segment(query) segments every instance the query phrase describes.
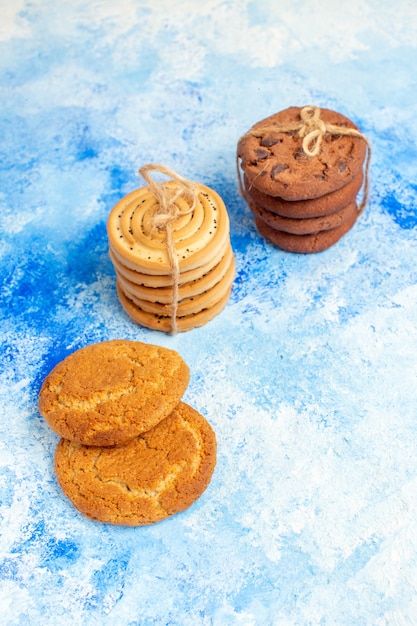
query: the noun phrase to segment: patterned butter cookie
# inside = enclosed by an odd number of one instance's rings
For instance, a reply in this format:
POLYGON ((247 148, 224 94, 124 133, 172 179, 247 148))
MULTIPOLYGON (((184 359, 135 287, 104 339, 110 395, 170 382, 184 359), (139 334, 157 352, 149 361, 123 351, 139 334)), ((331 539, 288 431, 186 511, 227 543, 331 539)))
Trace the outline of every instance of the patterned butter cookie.
POLYGON ((57 446, 55 457, 55 469, 58 481, 63 491, 77 509, 85 515, 97 521, 128 526, 141 526, 158 522, 191 506, 206 489, 211 479, 216 463, 216 439, 213 429, 203 416, 187 404, 180 402, 171 414, 151 429, 123 445, 110 448, 105 448, 85 446, 62 439, 57 446))
POLYGON ((281 231, 298 235, 305 235, 336 228, 352 217, 358 211, 356 201, 354 200, 345 207, 336 212, 329 215, 314 218, 294 219, 281 216, 260 207, 251 201, 249 201, 249 205, 254 215, 262 220, 275 229, 281 231))
MULTIPOLYGON (((178 304, 177 313, 177 318, 180 319, 186 316, 194 315, 204 310, 208 310, 229 295, 232 281, 234 276, 234 261, 230 267, 229 273, 225 275, 224 279, 215 285, 210 289, 198 295, 180 300, 178 304)), ((144 311, 159 316, 167 316, 170 312, 170 305, 139 299, 135 295, 124 290, 125 294, 133 303, 144 311)))
MULTIPOLYGON (((178 318, 183 316, 192 314, 208 308, 224 297, 229 290, 233 281, 235 273, 235 265, 233 255, 218 281, 211 285, 209 281, 201 280, 202 286, 198 285, 199 280, 192 284, 188 293, 183 288, 183 296, 178 300, 177 313, 178 318)), ((151 298, 149 292, 143 293, 143 289, 137 289, 137 286, 132 283, 128 283, 119 276, 118 281, 126 296, 130 298, 133 302, 146 311, 152 312, 161 315, 170 315, 171 305, 168 298, 164 303, 164 297, 159 298, 156 290, 153 298, 151 298)))
MULTIPOLYGON (((125 267, 120 262, 113 260, 117 273, 118 281, 126 292, 135 294, 135 296, 153 302, 158 302, 167 304, 171 304, 172 300, 172 285, 163 286, 159 285, 153 286, 144 285, 141 281, 141 276, 136 272, 125 267)), ((180 302, 182 299, 200 294, 216 285, 225 275, 234 261, 233 253, 230 245, 229 245, 224 256, 216 266, 203 273, 198 273, 187 282, 181 282, 178 289, 178 301, 180 302)))
MULTIPOLYGON (((149 184, 129 194, 114 207, 109 216, 107 226, 110 254, 116 273, 119 299, 124 307, 130 310, 131 305, 125 306, 127 301, 139 299, 166 305, 163 312, 164 317, 169 307, 170 327, 166 329, 166 324, 152 324, 152 328, 173 333, 177 332, 179 319, 185 314, 179 307, 184 295, 192 282, 203 278, 207 281, 208 273, 215 278, 223 265, 222 261, 231 250, 229 217, 225 206, 218 194, 206 186, 186 180, 165 166, 145 165, 139 171, 149 184), (172 180, 157 184, 150 176, 151 170, 170 176, 172 180), (141 289, 131 285, 142 285, 141 289), (169 293, 169 303, 165 302, 169 293)), ((142 314, 135 314, 130 317, 141 325, 142 314)), ((192 329, 187 322, 187 329, 192 329)))
MULTIPOLYGON (((126 295, 117 282, 116 285, 118 296, 122 306, 132 321, 152 330, 158 330, 166 332, 170 332, 172 327, 172 321, 170 315, 166 314, 164 315, 155 313, 151 313, 143 309, 126 295)), ((209 307, 188 315, 177 317, 176 322, 176 328, 178 332, 184 332, 204 325, 218 315, 225 307, 229 299, 232 287, 231 285, 225 294, 220 300, 209 307)))
POLYGON ((89 345, 72 353, 56 366, 45 379, 39 394, 39 411, 52 429, 61 436, 71 441, 94 446, 111 446, 125 442, 150 429, 169 414, 182 398, 189 381, 189 368, 178 353, 170 349, 134 341, 114 340, 89 345))
MULTIPOLYGON (((148 274, 144 273, 139 270, 140 266, 137 264, 133 264, 123 258, 115 251, 109 248, 109 256, 115 269, 117 276, 121 275, 130 281, 138 285, 143 285, 144 287, 157 288, 172 288, 173 279, 171 274, 148 274)), ((194 281, 209 273, 212 270, 224 259, 225 254, 232 250, 229 240, 224 248, 221 248, 216 256, 208 263, 199 267, 178 274, 178 286, 194 281)))
POLYGON ((258 206, 284 217, 296 219, 305 219, 326 216, 336 212, 347 206, 350 202, 356 198, 362 186, 364 177, 362 171, 348 183, 338 190, 317 198, 295 201, 287 201, 277 197, 269 196, 260 192, 254 187, 250 185, 246 177, 244 177, 245 195, 246 199, 254 201, 258 206))
POLYGON ((342 114, 326 109, 319 109, 315 107, 290 107, 255 124, 238 142, 237 155, 241 162, 241 167, 250 184, 262 193, 290 201, 296 201, 320 197, 341 188, 355 178, 362 169, 367 153, 367 141, 354 123, 342 114))
MULTIPOLYGON (((133 269, 140 267, 140 271, 145 274, 170 276, 172 270, 168 252, 165 231, 156 227, 154 219, 159 207, 158 200, 148 187, 143 187, 130 193, 119 201, 112 210, 108 218, 107 227, 109 244, 113 252, 133 269)), ((229 240, 229 218, 223 201, 215 191, 201 184, 195 183, 197 198, 194 208, 190 212, 190 203, 180 194, 174 202, 178 215, 172 226, 172 239, 178 261, 180 273, 201 267, 222 256, 229 240)), ((163 185, 169 190, 176 193, 180 188, 176 181, 168 181, 163 185)))
POLYGON ((300 235, 284 232, 274 228, 258 217, 255 217, 255 224, 260 234, 266 239, 283 250, 296 253, 317 253, 326 250, 339 241, 352 227, 357 219, 358 212, 356 209, 348 219, 347 219, 339 226, 330 230, 326 230, 311 234, 300 235))

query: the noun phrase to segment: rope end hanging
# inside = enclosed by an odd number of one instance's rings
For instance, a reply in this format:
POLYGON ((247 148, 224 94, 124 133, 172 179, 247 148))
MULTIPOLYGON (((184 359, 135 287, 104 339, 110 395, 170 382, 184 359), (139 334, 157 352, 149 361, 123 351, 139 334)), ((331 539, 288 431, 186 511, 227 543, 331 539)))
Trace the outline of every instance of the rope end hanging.
POLYGON ((177 317, 179 293, 179 285, 180 271, 178 258, 176 252, 172 226, 179 217, 193 212, 198 202, 198 189, 195 183, 187 180, 168 167, 157 164, 146 164, 139 169, 139 173, 147 183, 150 191, 157 201, 158 206, 152 218, 152 222, 154 227, 165 231, 167 252, 172 280, 172 297, 170 305, 171 315, 171 334, 177 334, 177 317), (157 182, 152 179, 151 172, 157 172, 169 177, 173 181, 177 182, 176 186, 169 185, 165 182, 157 182), (176 203, 181 196, 191 206, 186 210, 181 211, 176 203))

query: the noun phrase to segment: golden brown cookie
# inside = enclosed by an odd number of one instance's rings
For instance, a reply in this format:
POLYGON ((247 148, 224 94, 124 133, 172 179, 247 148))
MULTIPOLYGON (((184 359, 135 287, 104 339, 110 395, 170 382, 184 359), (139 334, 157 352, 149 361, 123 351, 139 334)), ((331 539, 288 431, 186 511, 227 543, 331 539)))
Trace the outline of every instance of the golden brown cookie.
MULTIPOLYGON (((115 269, 117 276, 121 275, 136 284, 152 288, 164 288, 172 286, 173 279, 171 274, 162 274, 160 275, 143 273, 139 270, 140 266, 129 262, 121 257, 117 252, 110 248, 109 255, 115 269)), ((218 253, 209 263, 185 272, 180 272, 178 282, 179 286, 196 280, 207 274, 217 266, 228 252, 232 250, 229 239, 226 243, 224 248, 219 249, 218 253)))
MULTIPOLYGON (((194 297, 212 288, 220 281, 221 281, 234 263, 233 253, 230 245, 228 245, 226 253, 217 265, 206 272, 198 274, 188 282, 181 282, 178 291, 178 298, 179 302, 186 298, 194 297)), ((172 286, 162 286, 158 285, 151 287, 137 282, 138 278, 137 273, 116 262, 118 282, 127 295, 132 294, 136 297, 153 302, 157 302, 167 304, 171 304, 172 300, 172 286)))
POLYGON ((110 448, 84 446, 61 438, 55 456, 55 471, 62 490, 78 510, 92 519, 107 523, 130 526, 140 526, 158 522, 191 506, 207 488, 216 464, 216 441, 214 431, 204 417, 187 404, 180 402, 170 415, 151 429, 123 445, 110 448))
MULTIPOLYGON (((235 275, 235 265, 233 255, 223 273, 215 284, 204 287, 204 276, 201 281, 203 283, 199 288, 198 281, 190 287, 192 295, 188 296, 186 291, 178 302, 177 311, 177 319, 187 315, 194 314, 210 307, 223 298, 229 291, 235 275)), ((118 281, 119 287, 124 290, 125 295, 143 310, 161 315, 169 315, 171 310, 170 300, 168 299, 164 302, 162 296, 160 299, 157 293, 159 290, 155 289, 154 299, 151 299, 148 292, 142 295, 142 290, 132 283, 128 283, 119 276, 118 281)))
POLYGON ((281 216, 296 219, 306 219, 330 215, 338 211, 347 206, 350 202, 356 198, 362 186, 364 177, 362 170, 353 180, 337 190, 320 197, 316 198, 297 201, 287 201, 277 197, 269 196, 260 192, 254 187, 250 185, 246 177, 244 178, 245 194, 248 201, 252 200, 259 206, 281 216))
POLYGON ((299 235, 285 232, 273 228, 261 219, 255 216, 255 223, 259 233, 269 241, 283 250, 290 252, 307 254, 310 253, 317 253, 326 250, 339 241, 352 227, 357 219, 358 211, 355 211, 352 215, 339 226, 335 228, 310 234, 299 235))
POLYGON ((129 340, 114 340, 89 345, 71 354, 56 366, 44 380, 39 396, 39 410, 52 429, 65 439, 92 446, 111 446, 125 442, 150 429, 169 414, 182 398, 189 381, 189 368, 178 352, 162 347, 129 340))
POLYGON ((303 147, 304 132, 306 136, 310 131, 308 124, 313 122, 314 115, 319 118, 312 130, 317 134, 319 128, 326 124, 358 132, 358 128, 350 119, 339 113, 325 108, 309 107, 291 107, 257 122, 238 142, 237 155, 241 162, 241 167, 250 184, 261 192, 270 196, 276 196, 289 201, 296 201, 320 197, 339 189, 354 179, 362 169, 367 152, 367 144, 363 137, 327 132, 322 136, 319 153, 311 157, 303 147), (303 121, 303 115, 308 119, 308 123, 303 121), (294 126, 294 130, 282 130, 294 126))
POLYGON ((273 228, 287 233, 291 233, 297 235, 305 235, 336 228, 341 225, 355 214, 357 216, 358 209, 356 201, 352 200, 347 206, 332 214, 314 218, 294 219, 280 216, 274 213, 260 207, 251 201, 249 201, 249 205, 255 216, 259 218, 273 228))
MULTIPOLYGON (((144 310, 137 304, 127 297, 118 284, 116 282, 117 293, 122 306, 132 321, 152 330, 160 330, 166 332, 170 332, 171 328, 171 319, 169 315, 165 315, 153 313, 144 310)), ((184 332, 204 325, 215 317, 225 308, 230 296, 232 287, 231 284, 225 295, 220 300, 209 307, 192 314, 177 317, 177 332, 184 332)))

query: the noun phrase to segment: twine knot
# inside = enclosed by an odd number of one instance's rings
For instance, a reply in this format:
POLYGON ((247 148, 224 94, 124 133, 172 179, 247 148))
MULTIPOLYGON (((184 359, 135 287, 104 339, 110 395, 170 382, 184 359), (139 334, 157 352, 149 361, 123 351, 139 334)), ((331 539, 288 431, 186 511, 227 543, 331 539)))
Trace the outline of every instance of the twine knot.
POLYGON ((158 207, 153 215, 152 222, 153 226, 162 229, 175 222, 181 215, 185 215, 192 212, 195 208, 198 198, 198 191, 194 183, 187 180, 169 168, 162 165, 150 164, 140 167, 139 172, 147 183, 150 191, 157 201, 158 207), (152 171, 161 173, 167 176, 179 184, 175 186, 169 186, 163 182, 157 182, 153 180, 150 174, 152 171), (175 202, 181 197, 192 206, 187 210, 181 211, 175 202))
POLYGON ((305 153, 309 156, 316 156, 320 151, 322 139, 326 133, 327 129, 325 122, 320 117, 320 111, 319 107, 307 106, 300 110, 300 117, 303 123, 303 124, 299 130, 299 136, 303 138, 302 147, 305 153))
POLYGON ((197 204, 198 198, 198 190, 196 185, 182 177, 172 170, 162 165, 148 164, 140 167, 139 172, 148 184, 149 190, 156 200, 158 205, 152 217, 151 225, 159 230, 165 230, 167 251, 172 279, 172 297, 170 306, 171 314, 171 333, 175 334, 177 330, 177 316, 180 269, 173 239, 173 225, 179 217, 193 212, 197 204), (155 182, 149 173, 153 171, 166 175, 178 183, 175 187, 164 182, 155 182), (192 206, 182 211, 177 205, 177 200, 181 197, 192 206))

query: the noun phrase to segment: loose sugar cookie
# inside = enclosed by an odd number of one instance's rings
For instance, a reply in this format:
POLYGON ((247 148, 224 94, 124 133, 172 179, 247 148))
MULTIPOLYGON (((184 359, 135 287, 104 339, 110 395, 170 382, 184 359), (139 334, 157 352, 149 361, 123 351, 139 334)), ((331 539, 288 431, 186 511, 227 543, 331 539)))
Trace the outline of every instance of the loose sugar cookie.
POLYGON ((63 491, 77 509, 85 515, 100 522, 130 526, 140 526, 158 522, 191 506, 206 489, 211 479, 216 463, 216 438, 211 426, 203 416, 187 404, 180 402, 171 414, 151 429, 125 444, 110 448, 91 447, 60 439, 55 456, 55 469, 58 481, 63 491))
POLYGON ((129 340, 114 340, 89 345, 74 352, 57 365, 45 379, 39 394, 39 410, 51 428, 65 439, 91 446, 112 446, 125 442, 150 429, 171 412, 181 399, 189 381, 189 368, 178 352, 162 347, 129 340))

